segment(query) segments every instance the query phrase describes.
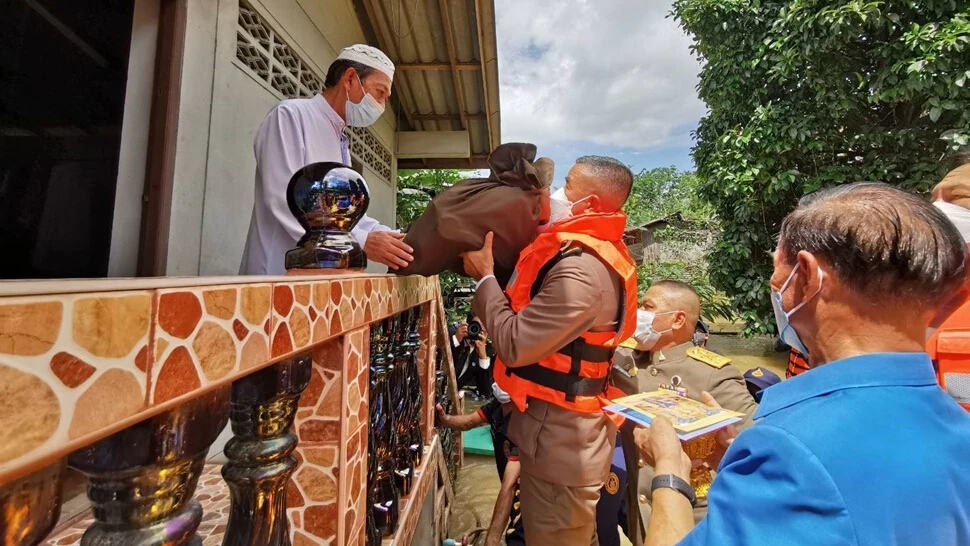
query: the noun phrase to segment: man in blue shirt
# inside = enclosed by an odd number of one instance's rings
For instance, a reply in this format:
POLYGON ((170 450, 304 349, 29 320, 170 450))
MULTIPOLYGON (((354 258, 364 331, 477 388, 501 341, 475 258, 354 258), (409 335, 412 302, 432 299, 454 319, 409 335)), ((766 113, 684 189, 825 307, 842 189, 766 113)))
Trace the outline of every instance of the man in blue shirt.
POLYGON ((804 198, 783 223, 770 283, 781 339, 808 356, 811 370, 765 390, 755 423, 729 445, 708 496, 709 514, 693 529, 689 486, 683 487, 691 465, 668 421, 659 420, 637 438, 644 455, 654 459, 659 481, 654 481, 654 510, 647 533, 647 545, 765 544, 970 545, 970 417, 937 385, 932 364, 924 349, 926 327, 937 306, 966 279, 964 242, 954 227, 934 208, 917 197, 883 184, 862 183, 838 187, 804 198))

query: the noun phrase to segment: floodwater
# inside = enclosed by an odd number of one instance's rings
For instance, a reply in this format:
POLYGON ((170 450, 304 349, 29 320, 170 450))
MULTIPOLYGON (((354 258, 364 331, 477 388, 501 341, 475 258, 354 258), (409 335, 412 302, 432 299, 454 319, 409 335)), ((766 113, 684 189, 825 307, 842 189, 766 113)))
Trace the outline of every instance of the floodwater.
MULTIPOLYGON (((500 488, 500 482, 493 457, 465 454, 463 465, 459 472, 456 488, 457 501, 452 514, 451 523, 451 536, 457 538, 464 534, 471 533, 476 529, 488 527, 492 514, 492 509, 500 488)), ((484 531, 478 544, 484 544, 484 531)))
MULTIPOLYGON (((493 458, 484 456, 465 454, 464 466, 460 469, 456 487, 456 495, 457 499, 451 519, 451 536, 457 539, 466 533, 471 534, 477 529, 487 528, 492 515, 492 509, 500 487, 500 483, 493 458)), ((760 366, 771 370, 783 378, 787 364, 788 352, 778 353, 774 352, 774 338, 762 338, 744 339, 728 334, 715 334, 709 339, 708 348, 718 352, 732 359, 732 363, 743 372, 760 366)), ((479 404, 466 403, 466 411, 471 412, 476 410, 479 404)), ((472 544, 484 544, 484 530, 478 540, 472 544)), ((628 546, 625 537, 621 537, 624 546, 628 546)))

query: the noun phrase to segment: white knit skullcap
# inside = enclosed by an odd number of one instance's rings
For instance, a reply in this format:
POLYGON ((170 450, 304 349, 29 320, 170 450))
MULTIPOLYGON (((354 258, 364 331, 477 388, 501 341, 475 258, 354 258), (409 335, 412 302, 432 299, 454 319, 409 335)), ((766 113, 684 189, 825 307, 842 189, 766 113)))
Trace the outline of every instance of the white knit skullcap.
POLYGON ((347 60, 357 62, 385 73, 389 78, 393 79, 395 69, 392 61, 381 50, 365 44, 356 44, 343 49, 338 56, 337 60, 347 60))

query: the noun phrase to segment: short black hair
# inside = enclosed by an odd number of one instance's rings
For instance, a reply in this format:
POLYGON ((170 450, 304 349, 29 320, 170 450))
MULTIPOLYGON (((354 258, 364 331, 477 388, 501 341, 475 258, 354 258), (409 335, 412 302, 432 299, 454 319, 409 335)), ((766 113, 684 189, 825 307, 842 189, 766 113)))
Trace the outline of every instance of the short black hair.
POLYGON ((652 284, 651 287, 657 286, 658 287, 662 287, 668 289, 676 290, 693 293, 696 297, 696 291, 687 283, 679 280, 669 279, 663 279, 652 284))
POLYGON ((576 164, 581 164, 591 169, 593 174, 602 184, 601 189, 609 199, 613 200, 619 208, 625 203, 630 194, 634 180, 634 175, 628 166, 615 158, 595 155, 588 155, 577 158, 576 164))
POLYGON ((795 264, 797 252, 805 249, 830 266, 840 281, 862 295, 939 305, 966 280, 966 244, 957 230, 941 211, 920 197, 883 183, 860 182, 831 188, 803 197, 795 210, 782 222, 779 245, 787 264, 795 264))
POLYGON ((332 63, 328 69, 324 83, 324 88, 329 88, 335 86, 345 74, 348 69, 353 68, 362 81, 377 69, 370 67, 358 62, 344 59, 338 59, 332 63))
POLYGON ((701 311, 700 306, 700 299, 696 291, 687 283, 679 280, 669 279, 665 279, 654 283, 650 286, 650 289, 657 288, 663 291, 663 295, 661 297, 666 305, 672 305, 676 309, 684 312, 687 316, 688 322, 696 323, 700 318, 701 311))
POLYGON ((473 311, 469 311, 466 317, 466 323, 470 323, 478 318, 477 314, 473 311))

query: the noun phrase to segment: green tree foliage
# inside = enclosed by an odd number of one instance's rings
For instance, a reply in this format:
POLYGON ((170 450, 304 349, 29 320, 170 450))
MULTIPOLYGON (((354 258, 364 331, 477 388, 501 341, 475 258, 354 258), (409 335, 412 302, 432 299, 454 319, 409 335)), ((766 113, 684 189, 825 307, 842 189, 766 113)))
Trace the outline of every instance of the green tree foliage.
POLYGON ((638 267, 638 283, 641 294, 655 282, 666 279, 680 280, 689 284, 696 290, 701 300, 705 319, 711 320, 717 317, 734 318, 728 297, 713 286, 709 274, 706 256, 713 244, 718 227, 713 207, 698 197, 699 178, 692 173, 682 172, 671 166, 644 170, 635 176, 631 194, 625 207, 629 226, 638 226, 655 219, 668 218, 680 213, 684 221, 655 234, 662 242, 656 259, 649 259, 638 267))
POLYGON ((697 91, 710 110, 699 124, 693 153, 700 180, 699 194, 714 206, 723 232, 711 255, 711 276, 715 285, 730 294, 746 325, 746 333, 771 332, 774 327, 769 298, 770 256, 781 221, 802 196, 828 186, 864 180, 884 182, 923 193, 944 174, 943 156, 970 143, 970 3, 960 0, 675 0, 672 13, 694 40, 693 50, 703 64, 697 91))
POLYGON ((690 219, 714 225, 715 209, 699 197, 700 182, 697 176, 689 172, 678 172, 674 166, 644 170, 634 176, 634 184, 624 209, 628 216, 628 225, 636 226, 655 219, 667 217, 678 212, 690 219))
POLYGON ((399 172, 397 198, 397 217, 398 227, 405 229, 424 212, 433 197, 439 192, 470 176, 470 172, 451 169, 427 170, 403 170, 399 172))
MULTIPOLYGON (((432 198, 439 192, 470 176, 470 172, 450 169, 445 170, 404 170, 399 172, 396 211, 398 227, 405 229, 425 211, 432 198)), ((466 301, 454 297, 460 288, 468 286, 470 280, 450 272, 444 272, 439 277, 440 289, 446 303, 446 313, 448 322, 464 321, 470 307, 466 301)))

